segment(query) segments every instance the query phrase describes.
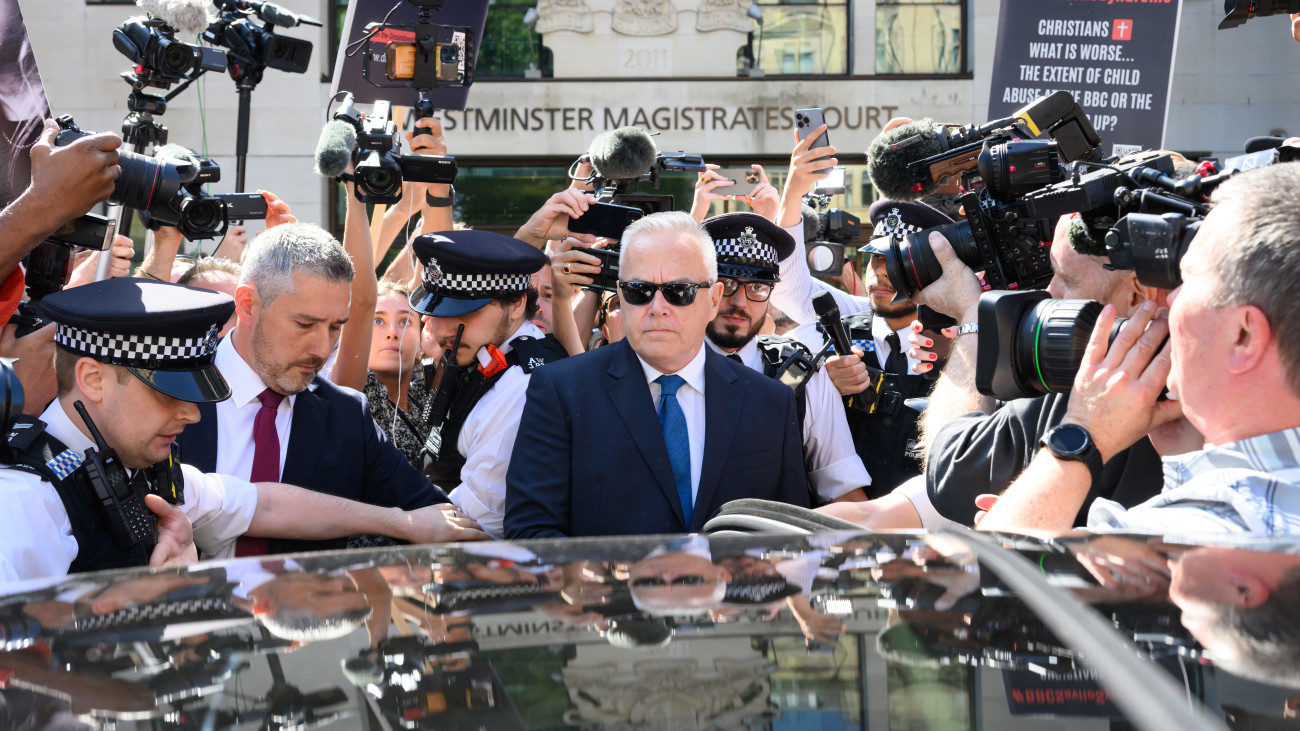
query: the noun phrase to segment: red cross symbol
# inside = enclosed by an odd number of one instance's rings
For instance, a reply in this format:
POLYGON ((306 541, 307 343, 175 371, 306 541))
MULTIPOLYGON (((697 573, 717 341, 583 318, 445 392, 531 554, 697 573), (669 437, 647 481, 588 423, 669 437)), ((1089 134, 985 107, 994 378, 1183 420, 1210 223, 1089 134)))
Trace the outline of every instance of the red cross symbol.
POLYGON ((1121 19, 1114 22, 1112 28, 1112 40, 1121 41, 1127 41, 1131 39, 1133 24, 1132 20, 1126 19, 1121 19))

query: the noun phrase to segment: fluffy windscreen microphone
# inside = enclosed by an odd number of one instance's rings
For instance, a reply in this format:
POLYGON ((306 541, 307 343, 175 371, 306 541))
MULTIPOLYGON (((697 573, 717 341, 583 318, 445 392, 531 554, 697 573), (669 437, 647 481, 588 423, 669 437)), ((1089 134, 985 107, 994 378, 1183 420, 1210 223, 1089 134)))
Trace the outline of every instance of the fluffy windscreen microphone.
POLYGON ((336 178, 344 173, 351 159, 356 143, 356 129, 348 123, 340 120, 331 120, 322 129, 315 154, 315 169, 318 174, 330 178, 336 178))
POLYGON ((893 200, 916 200, 936 192, 939 186, 932 181, 922 183, 918 190, 916 180, 907 173, 907 166, 911 163, 947 151, 949 147, 946 133, 928 118, 902 125, 877 137, 868 149, 868 174, 881 197, 893 200))
POLYGON ((1104 241, 1105 231, 1101 231, 1099 236, 1085 220, 1081 214, 1070 221, 1068 232, 1068 237, 1070 245, 1076 252, 1083 255, 1103 257, 1108 256, 1104 241))
POLYGON ((177 163, 188 163, 188 165, 182 165, 177 168, 180 175, 180 181, 184 186, 192 183, 197 179, 200 168, 200 162, 194 151, 177 144, 167 144, 157 149, 154 155, 155 159, 173 161, 177 163))
POLYGON ((136 0, 136 4, 151 16, 161 20, 177 32, 180 40, 188 40, 203 32, 215 19, 208 14, 212 3, 199 0, 136 0))
POLYGON ((629 180, 637 178, 649 171, 656 161, 658 152, 654 141, 645 130, 634 127, 622 127, 596 136, 590 145, 589 156, 596 173, 600 178, 607 180, 629 180))

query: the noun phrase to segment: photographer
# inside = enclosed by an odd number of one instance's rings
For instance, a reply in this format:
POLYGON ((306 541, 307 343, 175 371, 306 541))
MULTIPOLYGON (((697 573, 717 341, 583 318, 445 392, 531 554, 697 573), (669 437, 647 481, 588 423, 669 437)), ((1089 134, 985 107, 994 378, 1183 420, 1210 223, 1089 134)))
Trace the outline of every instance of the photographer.
POLYGON ((1107 305, 1096 324, 1062 422, 1083 442, 1072 458, 1052 448, 1040 450, 1023 474, 997 500, 980 523, 979 529, 1016 532, 1068 530, 1097 477, 1096 468, 1146 436, 1166 458, 1162 493, 1129 510, 1110 500, 1096 500, 1087 515, 1089 529, 1157 533, 1198 531, 1279 534, 1300 532, 1300 369, 1300 318, 1294 311, 1300 279, 1300 205, 1300 164, 1287 162, 1240 173, 1217 188, 1211 198, 1214 205, 1180 261, 1182 284, 1169 297, 1168 321, 1157 313, 1156 303, 1148 300, 1107 348, 1106 341, 1117 310, 1107 305), (1189 452, 1202 436, 1205 449, 1189 452), (1160 399, 1167 382, 1170 399, 1160 399))

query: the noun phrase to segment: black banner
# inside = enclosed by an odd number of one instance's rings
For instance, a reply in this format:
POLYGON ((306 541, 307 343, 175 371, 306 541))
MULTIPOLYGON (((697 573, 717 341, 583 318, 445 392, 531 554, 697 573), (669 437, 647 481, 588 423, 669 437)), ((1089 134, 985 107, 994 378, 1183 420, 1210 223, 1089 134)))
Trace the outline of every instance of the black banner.
POLYGON ((1094 0, 1002 0, 990 97, 989 119, 1005 117, 1037 98, 1061 89, 1072 93, 1088 115, 1102 139, 1102 152, 1121 155, 1141 149, 1162 148, 1181 0, 1150 0, 1140 3, 1111 3, 1094 0))
MULTIPOLYGON (((335 60, 332 92, 336 94, 342 90, 353 92, 356 104, 369 104, 379 100, 388 100, 395 106, 412 107, 419 95, 413 87, 383 88, 377 85, 394 84, 384 79, 386 43, 390 41, 409 42, 414 38, 413 30, 420 13, 413 2, 398 0, 350 0, 348 7, 339 53, 335 60), (382 22, 387 26, 399 26, 364 40, 367 24, 382 22), (369 81, 363 72, 368 55, 369 81)), ((470 28, 473 32, 471 47, 475 55, 481 42, 488 11, 488 0, 450 0, 440 9, 430 13, 429 21, 440 26, 470 28)), ((433 90, 427 95, 437 109, 463 110, 466 106, 469 89, 464 87, 444 87, 433 90)), ((439 33, 439 41, 451 40, 450 33, 439 33)))
POLYGON ((0 0, 0 135, 3 139, 0 149, 0 208, 6 206, 25 190, 30 181, 30 160, 28 151, 39 138, 43 128, 43 122, 51 114, 17 0, 0 0))

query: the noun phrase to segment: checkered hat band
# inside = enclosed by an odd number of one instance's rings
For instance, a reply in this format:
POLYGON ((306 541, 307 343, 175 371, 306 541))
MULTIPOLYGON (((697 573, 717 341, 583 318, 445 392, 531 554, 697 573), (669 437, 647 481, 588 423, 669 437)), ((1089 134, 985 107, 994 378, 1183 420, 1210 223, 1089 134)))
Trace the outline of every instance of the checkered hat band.
POLYGON ((729 261, 735 263, 776 267, 780 265, 775 248, 761 241, 756 242, 746 246, 736 239, 715 241, 716 254, 719 261, 729 261))
POLYGON ((158 336, 122 335, 87 330, 58 323, 54 339, 57 344, 73 352, 118 365, 156 369, 163 364, 174 366, 193 364, 200 365, 211 361, 215 353, 217 341, 213 330, 213 337, 185 338, 158 336))
POLYGON ((905 238, 908 234, 920 232, 923 228, 902 221, 899 217, 891 215, 882 220, 880 224, 876 226, 873 232, 872 239, 890 237, 901 240, 905 238))
POLYGON ((530 274, 465 274, 443 273, 435 283, 426 275, 425 286, 428 291, 447 296, 472 297, 481 297, 493 296, 505 293, 526 292, 530 279, 530 274))

